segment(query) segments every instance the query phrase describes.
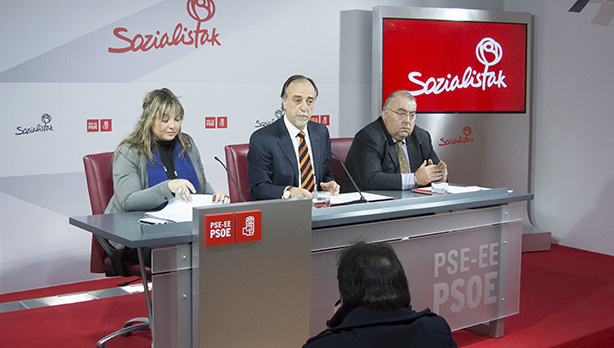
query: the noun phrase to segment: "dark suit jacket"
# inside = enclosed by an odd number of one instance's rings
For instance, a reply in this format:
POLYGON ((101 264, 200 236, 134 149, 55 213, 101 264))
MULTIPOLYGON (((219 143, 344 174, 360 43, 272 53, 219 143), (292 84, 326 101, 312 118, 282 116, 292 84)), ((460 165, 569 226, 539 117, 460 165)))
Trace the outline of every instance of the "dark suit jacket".
MULTIPOLYGON (((361 190, 402 190, 402 180, 395 141, 386 129, 383 121, 381 117, 366 126, 356 134, 346 158, 345 165, 361 190)), ((424 160, 431 159, 435 165, 440 162, 432 146, 430 133, 416 125, 411 135, 406 140, 412 174, 420 167, 424 160)), ((355 191, 354 187, 345 172, 340 183, 342 192, 350 192, 355 191)))
MULTIPOLYGON (((253 200, 274 199, 279 199, 287 186, 299 186, 299 176, 298 163, 292 142, 282 117, 270 125, 258 130, 251 135, 249 144, 248 161, 248 177, 250 189, 250 195, 253 200)), ((327 128, 323 125, 313 122, 308 122, 307 127, 311 144, 312 160, 316 175, 316 183, 332 181, 334 179, 331 167, 330 142, 330 136, 327 128)))
POLYGON ((431 312, 428 308, 421 312, 416 312, 409 308, 401 308, 384 310, 367 308, 362 306, 352 310, 347 314, 343 313, 343 305, 328 323, 342 321, 338 324, 333 326, 308 340, 302 348, 373 348, 377 347, 396 348, 456 348, 457 345, 453 338, 450 327, 444 319, 431 312))

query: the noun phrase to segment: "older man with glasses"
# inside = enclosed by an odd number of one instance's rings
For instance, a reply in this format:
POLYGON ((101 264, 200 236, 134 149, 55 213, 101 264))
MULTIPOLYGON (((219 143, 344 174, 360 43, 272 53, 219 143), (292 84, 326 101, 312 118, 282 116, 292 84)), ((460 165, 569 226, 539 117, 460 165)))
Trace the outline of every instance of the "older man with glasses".
MULTIPOLYGON (((417 104, 415 99, 408 91, 400 90, 392 93, 385 102, 381 117, 366 126, 356 134, 347 156, 345 164, 361 190, 406 190, 416 187, 425 186, 437 181, 445 182, 447 178, 447 165, 438 158, 433 148, 430 134, 425 130, 415 125, 417 104)), ((348 176, 344 174, 341 181, 342 192, 352 192, 354 188, 348 176)))

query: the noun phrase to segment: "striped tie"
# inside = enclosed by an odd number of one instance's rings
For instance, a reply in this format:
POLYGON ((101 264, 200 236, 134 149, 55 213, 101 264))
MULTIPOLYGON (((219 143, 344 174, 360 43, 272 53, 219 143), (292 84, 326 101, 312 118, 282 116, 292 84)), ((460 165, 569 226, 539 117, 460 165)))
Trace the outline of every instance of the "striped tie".
POLYGON ((313 169, 311 163, 310 157, 306 142, 304 133, 302 131, 298 133, 299 141, 299 155, 301 178, 301 187, 311 192, 313 191, 314 187, 314 180, 313 169))
POLYGON ((409 164, 406 156, 403 150, 403 143, 402 141, 398 141, 396 142, 397 148, 397 152, 399 160, 400 168, 401 173, 404 174, 410 173, 409 164))

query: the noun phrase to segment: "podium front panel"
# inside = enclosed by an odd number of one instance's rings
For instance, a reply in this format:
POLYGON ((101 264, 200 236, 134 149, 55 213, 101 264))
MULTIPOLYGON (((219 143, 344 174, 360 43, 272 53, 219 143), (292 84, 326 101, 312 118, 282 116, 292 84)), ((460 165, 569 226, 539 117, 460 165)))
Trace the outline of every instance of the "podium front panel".
MULTIPOLYGON (((194 209, 194 223, 193 264, 198 266, 193 273, 193 329, 194 347, 300 347, 309 337, 311 241, 311 221, 312 201, 308 199, 292 199, 242 203, 194 209), (205 246, 205 216, 210 215, 222 216, 231 213, 237 216, 246 211, 261 211, 261 240, 238 243, 236 234, 234 243, 219 245, 205 246)), ((238 228, 234 233, 242 233, 238 228)))

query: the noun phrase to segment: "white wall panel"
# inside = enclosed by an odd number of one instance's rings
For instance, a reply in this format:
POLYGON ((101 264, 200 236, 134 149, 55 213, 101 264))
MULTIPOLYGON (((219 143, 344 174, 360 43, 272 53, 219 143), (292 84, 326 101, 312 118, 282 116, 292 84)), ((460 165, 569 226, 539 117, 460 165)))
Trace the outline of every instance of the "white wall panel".
POLYGON ((505 1, 505 9, 509 11, 520 10, 533 13, 535 18, 534 107, 533 183, 535 198, 533 205, 535 223, 541 228, 552 231, 554 239, 563 245, 614 255, 614 215, 611 210, 614 205, 614 156, 611 150, 611 139, 614 132, 614 100, 612 90, 614 78, 614 65, 611 60, 614 55, 614 5, 609 1, 590 1, 580 14, 567 12, 574 2, 546 1, 514 1, 505 1))

